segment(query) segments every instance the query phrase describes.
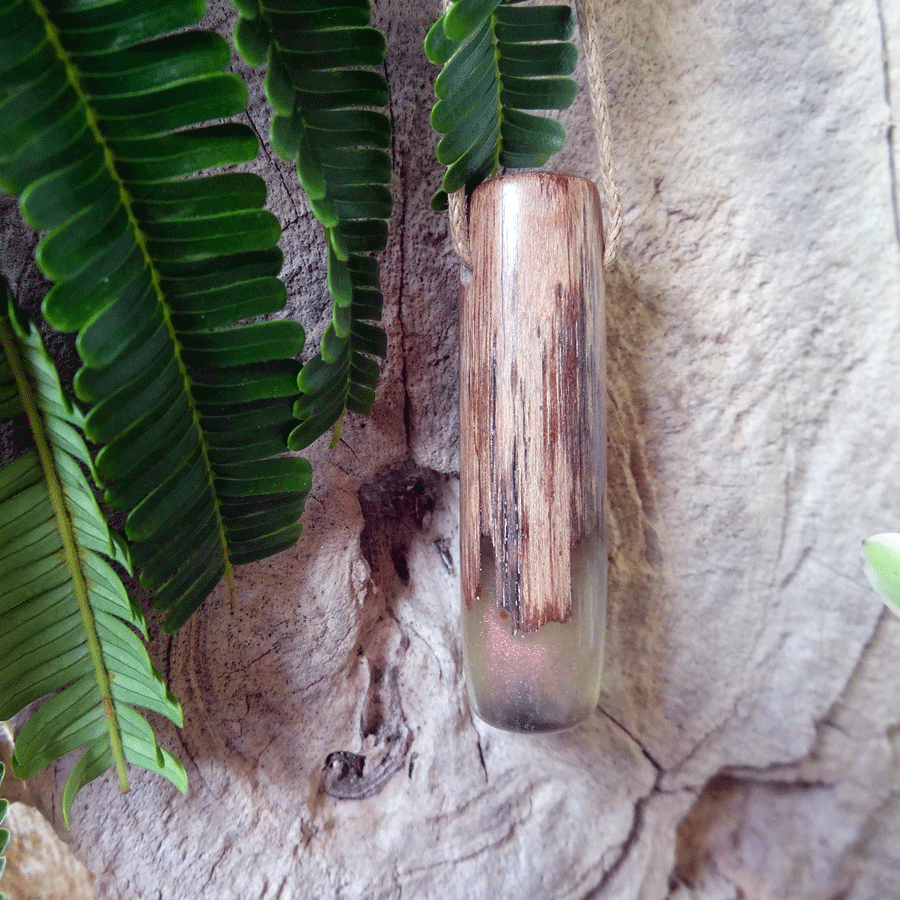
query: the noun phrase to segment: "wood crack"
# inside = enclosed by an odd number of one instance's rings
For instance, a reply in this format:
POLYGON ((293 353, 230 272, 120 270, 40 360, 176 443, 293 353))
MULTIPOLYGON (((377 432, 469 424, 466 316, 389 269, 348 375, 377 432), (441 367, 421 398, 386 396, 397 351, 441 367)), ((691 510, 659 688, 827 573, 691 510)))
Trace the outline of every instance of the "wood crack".
POLYGON ((600 706, 597 711, 615 725, 619 730, 625 734, 627 738, 635 744, 643 755, 655 770, 658 776, 666 774, 663 767, 650 753, 638 738, 620 722, 600 706))
MULTIPOLYGON (((607 888, 625 864, 635 846, 639 844, 644 828, 646 817, 646 808, 655 795, 660 792, 660 785, 663 773, 658 770, 653 784, 648 792, 634 801, 634 813, 631 826, 624 840, 620 845, 618 854, 610 866, 605 869, 599 883, 585 894, 583 900, 601 900, 607 888)), ((648 755, 648 760, 652 761, 648 755)))

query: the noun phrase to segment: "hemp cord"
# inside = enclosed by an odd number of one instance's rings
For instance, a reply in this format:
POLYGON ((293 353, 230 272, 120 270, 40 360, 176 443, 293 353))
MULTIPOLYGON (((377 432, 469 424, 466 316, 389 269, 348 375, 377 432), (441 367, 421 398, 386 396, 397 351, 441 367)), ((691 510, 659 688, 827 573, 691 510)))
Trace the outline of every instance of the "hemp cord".
MULTIPOLYGON (((611 269, 616 262, 621 242, 624 224, 621 197, 618 185, 615 159, 612 150, 608 95, 603 74, 598 22, 601 0, 576 0, 576 10, 585 50, 589 91, 599 156, 601 184, 606 201, 608 221, 603 264, 605 269, 611 269)), ((469 238, 466 191, 462 188, 448 197, 448 211, 451 237, 455 251, 463 264, 471 270, 472 262, 469 238)), ((444 12, 451 6, 451 0, 443 0, 444 12)))
MULTIPOLYGON (((468 269, 472 269, 473 265, 469 240, 469 233, 466 189, 464 186, 457 191, 448 195, 448 211, 451 239, 455 250, 460 260, 468 269)), ((453 0, 443 0, 442 8, 444 13, 448 12, 453 0)))
POLYGON ((612 150, 611 130, 609 114, 609 100, 603 73, 598 21, 600 9, 600 0, 575 0, 580 30, 583 37, 588 75, 588 84, 599 156, 601 183, 607 205, 608 225, 603 265, 608 270, 614 267, 620 247, 624 223, 621 196, 618 184, 616 163, 612 150))
POLYGON ((469 234, 466 191, 464 187, 448 196, 448 211, 450 226, 450 233, 454 248, 461 262, 471 270, 473 266, 469 241, 469 234))

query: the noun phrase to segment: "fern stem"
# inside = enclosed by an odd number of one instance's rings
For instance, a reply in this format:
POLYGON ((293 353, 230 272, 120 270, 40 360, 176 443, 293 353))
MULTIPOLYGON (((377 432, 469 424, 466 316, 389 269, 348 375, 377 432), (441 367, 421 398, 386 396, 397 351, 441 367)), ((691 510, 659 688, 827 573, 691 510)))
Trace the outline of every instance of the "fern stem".
POLYGON ((78 604, 93 665, 95 678, 102 700, 114 760, 123 792, 129 789, 124 752, 118 723, 112 701, 110 675, 105 663, 96 630, 94 615, 88 600, 88 590, 73 532, 72 521, 57 473, 55 461, 28 375, 27 365, 20 352, 8 320, 0 318, 0 342, 9 364, 35 441, 37 454, 45 479, 58 531, 62 540, 64 560, 70 572, 74 591, 78 604))
POLYGON ((209 481, 217 523, 219 528, 228 593, 232 604, 236 603, 236 588, 225 528, 214 480, 207 442, 190 386, 192 381, 182 358, 182 347, 171 319, 171 314, 159 276, 138 219, 134 213, 132 198, 124 182, 116 170, 115 157, 109 147, 97 117, 90 105, 88 94, 83 88, 79 71, 71 62, 68 52, 60 40, 59 32, 41 0, 31 0, 33 8, 42 21, 49 39, 58 57, 64 66, 70 83, 83 105, 89 128, 103 152, 106 169, 116 185, 127 219, 133 230, 135 241, 147 265, 154 291, 162 310, 164 321, 172 342, 175 360, 183 380, 194 426, 200 436, 200 450, 209 481))

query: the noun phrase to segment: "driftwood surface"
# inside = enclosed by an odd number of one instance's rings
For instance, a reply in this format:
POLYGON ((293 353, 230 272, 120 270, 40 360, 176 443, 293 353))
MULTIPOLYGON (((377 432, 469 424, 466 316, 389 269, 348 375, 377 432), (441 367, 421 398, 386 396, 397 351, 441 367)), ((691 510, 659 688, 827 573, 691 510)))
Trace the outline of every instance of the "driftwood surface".
MULTIPOLYGON (((188 797, 139 772, 128 796, 108 777, 82 792, 67 840, 104 900, 499 898, 630 900, 868 900, 900 896, 900 623, 883 610, 860 576, 859 542, 869 534, 900 529, 900 243, 894 130, 900 115, 900 2, 896 0, 640 0, 605 3, 604 52, 627 227, 620 269, 608 278, 610 604, 604 693, 596 717, 571 732, 539 737, 508 736, 472 720, 462 688, 459 636, 457 343, 458 269, 442 217, 426 207, 439 179, 428 116, 434 73, 419 48, 438 1, 378 0, 377 19, 388 35, 387 77, 393 88, 395 216, 384 261, 390 354, 372 418, 349 421, 333 453, 323 440, 309 451, 317 476, 298 547, 240 572, 238 606, 214 599, 173 639, 156 638, 151 652, 186 710, 183 731, 161 729, 162 741, 185 761, 192 786, 188 797)), ((292 310, 318 339, 327 306, 321 237, 289 167, 263 155, 273 209, 281 216, 292 310)), ((39 290, 26 235, 5 206, 2 267, 17 292, 39 290)), ((571 137, 555 168, 595 176, 595 153, 585 95, 565 118, 571 137)), ((21 789, 6 779, 3 792, 29 801, 60 829, 61 766, 21 789)), ((268 129, 258 77, 250 117, 260 134, 268 129)), ((227 28, 234 12, 217 3, 212 24, 227 28)), ((42 894, 31 892, 3 884, 10 899, 42 894)))

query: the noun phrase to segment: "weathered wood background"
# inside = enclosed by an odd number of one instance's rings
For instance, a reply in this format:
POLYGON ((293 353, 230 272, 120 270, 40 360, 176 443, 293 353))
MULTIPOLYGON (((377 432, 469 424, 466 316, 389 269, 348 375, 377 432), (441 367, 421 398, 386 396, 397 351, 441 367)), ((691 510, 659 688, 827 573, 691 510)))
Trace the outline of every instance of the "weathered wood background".
MULTIPOLYGON (((604 45, 627 227, 620 271, 608 284, 610 595, 606 685, 598 715, 586 726, 551 737, 513 737, 473 721, 463 696, 458 628, 457 265, 446 236, 446 220, 426 207, 439 179, 428 116, 434 72, 419 50, 438 0, 378 0, 376 17, 388 36, 397 204, 385 266, 390 355, 372 420, 350 422, 334 453, 322 442, 310 450, 318 475, 297 549, 242 571, 238 609, 212 600, 179 636, 154 642, 153 654, 185 708, 187 726, 162 738, 185 761, 192 784, 188 798, 140 773, 126 797, 109 778, 82 793, 67 841, 89 870, 102 900, 337 898, 343 900, 593 898, 600 900, 867 900, 900 896, 900 627, 865 586, 858 563, 861 538, 900 527, 900 270, 894 130, 900 113, 900 2, 896 0, 623 0, 606 2, 604 45)), ((317 339, 326 306, 320 236, 289 168, 263 156, 273 208, 282 217, 293 310, 317 339)), ((593 176, 595 154, 584 97, 566 118, 571 137, 555 168, 593 176)), ((36 290, 29 245, 6 205, 2 267, 19 292, 36 290)), ((58 827, 62 771, 37 779, 24 796, 58 827)), ((49 881, 37 875, 30 892, 3 878, 9 898, 48 897, 49 881)), ((257 79, 251 121, 267 130, 257 79)), ((234 13, 216 3, 211 22, 227 29, 234 13)))

